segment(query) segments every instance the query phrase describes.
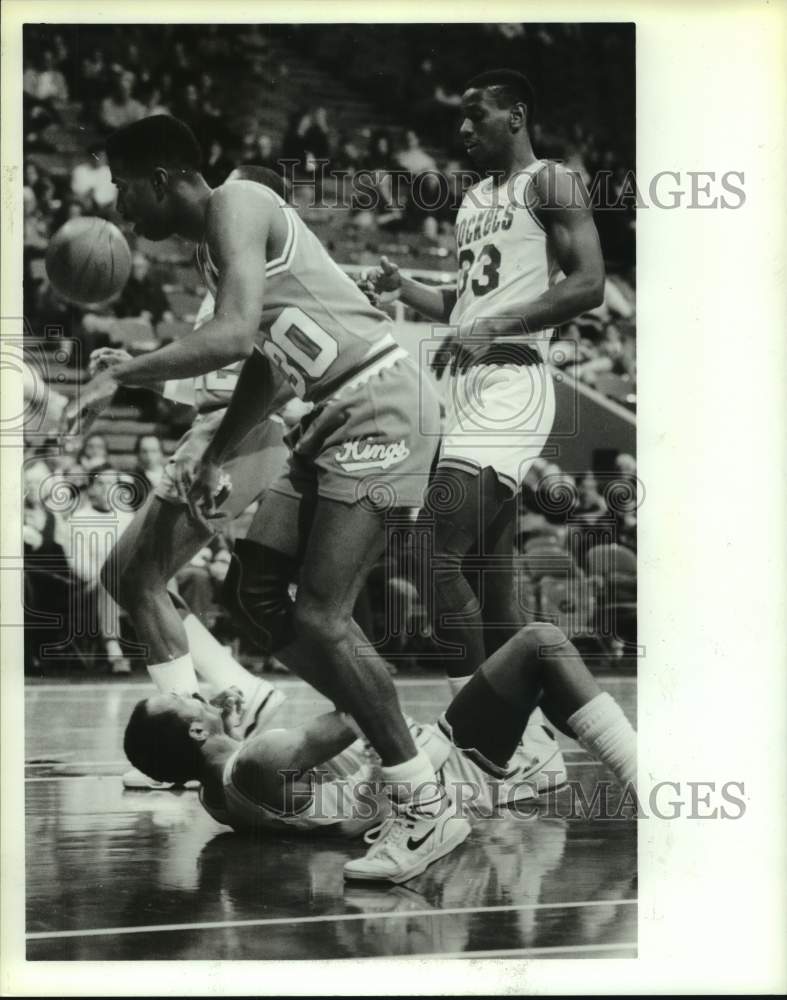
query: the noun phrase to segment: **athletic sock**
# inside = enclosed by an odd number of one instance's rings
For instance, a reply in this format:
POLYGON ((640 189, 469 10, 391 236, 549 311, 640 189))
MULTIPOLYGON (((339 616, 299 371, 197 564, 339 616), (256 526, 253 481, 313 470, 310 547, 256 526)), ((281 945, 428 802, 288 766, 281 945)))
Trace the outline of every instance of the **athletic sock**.
POLYGON ((590 700, 567 719, 581 746, 610 768, 621 783, 625 785, 630 783, 636 786, 637 775, 636 752, 636 733, 619 706, 609 693, 603 692, 590 700))
POLYGON ((391 798, 398 803, 409 803, 416 811, 428 814, 437 814, 444 801, 445 792, 437 780, 435 772, 429 758, 421 749, 413 758, 400 764, 381 768, 383 781, 391 798))
POLYGON ((216 694, 230 687, 238 687, 243 693, 247 702, 259 691, 261 685, 269 691, 274 689, 268 681, 254 675, 237 662, 226 648, 221 645, 218 641, 194 614, 188 614, 183 620, 194 664, 198 673, 207 683, 216 688, 216 694))
POLYGON ((199 691, 199 683, 194 668, 191 655, 189 653, 168 662, 148 665, 148 670, 150 677, 161 692, 166 693, 174 692, 182 694, 192 694, 199 691))

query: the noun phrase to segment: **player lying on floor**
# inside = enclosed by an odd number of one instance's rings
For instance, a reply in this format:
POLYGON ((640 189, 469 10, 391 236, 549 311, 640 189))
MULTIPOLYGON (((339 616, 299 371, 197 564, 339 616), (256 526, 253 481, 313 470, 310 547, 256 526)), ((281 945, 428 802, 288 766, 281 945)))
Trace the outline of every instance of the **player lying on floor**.
MULTIPOLYGON (((336 710, 292 728, 267 730, 239 744, 224 731, 231 725, 218 709, 197 698, 174 695, 157 695, 137 703, 125 732, 124 750, 132 764, 159 781, 201 780, 201 803, 216 820, 242 832, 269 829, 309 831, 331 828, 334 833, 353 836, 377 824, 383 833, 394 808, 389 799, 376 790, 375 767, 352 719, 336 710)), ((539 703, 549 720, 607 766, 624 786, 636 783, 636 734, 615 700, 601 689, 563 633, 550 623, 525 626, 481 666, 436 723, 414 728, 419 748, 427 753, 459 809, 492 809, 497 803, 497 793, 533 708, 539 703)), ((447 851, 431 847, 429 838, 379 838, 380 849, 346 865, 345 878, 402 881, 398 873, 405 869, 411 879, 447 851), (403 867, 401 854, 412 856, 403 867)))

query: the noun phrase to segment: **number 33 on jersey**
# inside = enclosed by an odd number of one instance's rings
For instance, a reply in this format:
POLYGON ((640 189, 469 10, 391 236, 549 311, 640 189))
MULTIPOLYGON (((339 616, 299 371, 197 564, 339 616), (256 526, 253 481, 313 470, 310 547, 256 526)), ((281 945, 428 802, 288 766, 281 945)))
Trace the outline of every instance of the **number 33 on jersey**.
POLYGON ((450 318, 451 325, 467 324, 480 319, 515 317, 520 314, 522 304, 538 297, 557 279, 559 268, 550 251, 545 230, 536 213, 538 197, 534 188, 534 178, 546 165, 546 161, 538 161, 499 184, 494 177, 486 178, 466 193, 458 213, 455 228, 458 260, 457 300, 450 318))
MULTIPOLYGON (((386 315, 373 307, 351 279, 336 265, 319 241, 300 219, 295 209, 270 190, 265 188, 271 211, 281 211, 285 214, 287 235, 284 244, 266 265, 263 310, 257 348, 279 368, 298 396, 307 401, 321 397, 327 388, 341 383, 392 340, 392 323, 386 315)), ((208 288, 215 293, 219 275, 205 242, 197 247, 197 266, 208 288)))

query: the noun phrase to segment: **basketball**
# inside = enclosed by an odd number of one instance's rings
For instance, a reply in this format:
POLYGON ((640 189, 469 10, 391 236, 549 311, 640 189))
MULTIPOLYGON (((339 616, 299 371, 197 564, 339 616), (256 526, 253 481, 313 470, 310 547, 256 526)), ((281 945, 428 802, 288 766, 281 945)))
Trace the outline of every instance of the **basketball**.
POLYGON ((51 237, 45 260, 48 277, 56 292, 68 302, 83 307, 97 306, 106 303, 121 292, 129 278, 131 267, 131 253, 125 238, 117 226, 103 219, 94 217, 80 217, 69 220, 51 237))

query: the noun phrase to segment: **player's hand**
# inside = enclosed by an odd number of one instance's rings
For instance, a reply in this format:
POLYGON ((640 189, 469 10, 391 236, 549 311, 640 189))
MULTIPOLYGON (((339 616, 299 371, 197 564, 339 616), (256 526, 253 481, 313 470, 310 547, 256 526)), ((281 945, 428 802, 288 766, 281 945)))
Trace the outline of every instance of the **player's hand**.
POLYGON ((105 347, 94 350, 91 354, 89 360, 88 369, 91 379, 100 372, 111 368, 119 364, 132 360, 132 356, 128 351, 118 348, 105 347))
POLYGON ((225 734, 233 739, 242 740, 242 735, 240 731, 240 727, 245 706, 243 692, 238 688, 233 686, 224 690, 210 701, 211 705, 220 709, 225 734))
POLYGON ((214 532, 219 531, 222 526, 221 522, 227 518, 227 514, 218 509, 228 497, 232 489, 231 479, 222 466, 207 456, 203 456, 186 492, 186 499, 193 517, 214 532))
POLYGON ((65 408, 60 420, 59 431, 61 437, 68 437, 78 434, 86 434, 93 422, 108 405, 119 387, 110 370, 99 373, 80 389, 77 395, 65 408))
POLYGON ((366 285, 375 295, 398 291, 401 287, 401 277, 398 266, 390 261, 387 257, 382 256, 378 267, 370 269, 364 277, 362 287, 366 285))

